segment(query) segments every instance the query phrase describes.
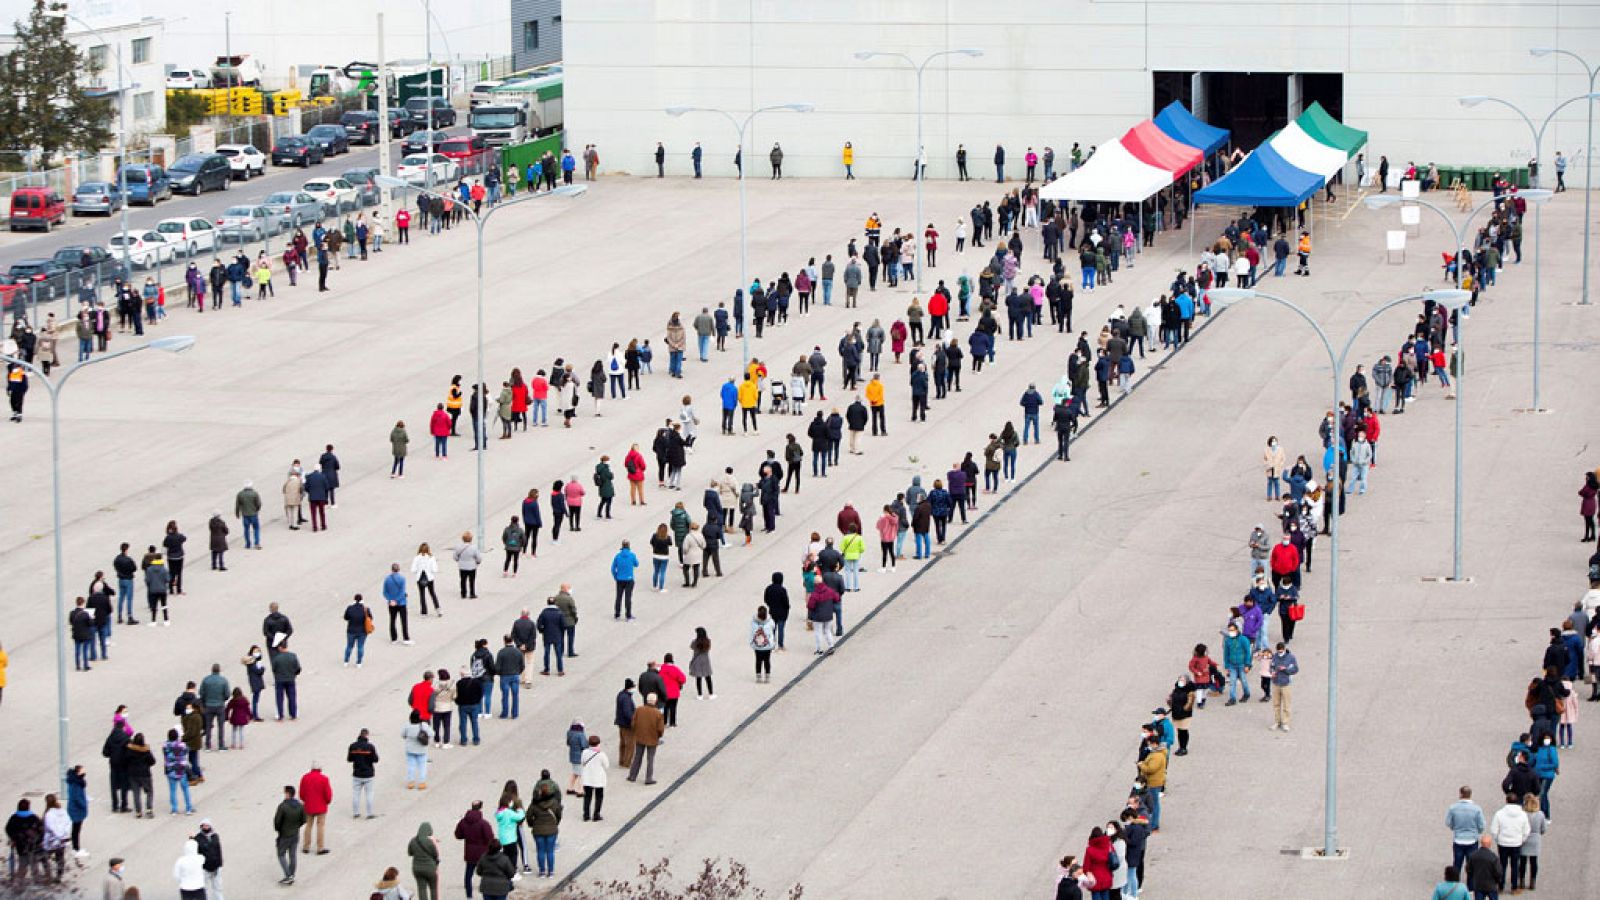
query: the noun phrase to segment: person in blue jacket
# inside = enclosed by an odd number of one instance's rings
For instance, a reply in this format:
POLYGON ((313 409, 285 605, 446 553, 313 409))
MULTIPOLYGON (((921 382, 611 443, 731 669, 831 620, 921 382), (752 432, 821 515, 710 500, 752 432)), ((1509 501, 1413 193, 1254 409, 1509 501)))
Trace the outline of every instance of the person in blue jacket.
POLYGON ((932 490, 928 494, 931 514, 934 521, 937 542, 942 545, 945 541, 947 528, 954 508, 954 501, 949 491, 945 489, 943 480, 935 479, 932 490))
POLYGON ((544 666, 541 675, 550 675, 549 665, 552 647, 555 653, 557 669, 560 676, 564 676, 565 632, 561 610, 557 607, 555 597, 547 598, 547 605, 536 619, 536 626, 544 642, 544 666))
POLYGON ((382 594, 388 607, 391 643, 396 643, 403 636, 404 644, 410 644, 407 616, 407 584, 399 563, 393 563, 389 574, 385 579, 382 586, 382 594), (400 626, 400 633, 396 629, 397 619, 400 626))
MULTIPOLYGON (((1539 798, 1540 808, 1548 820, 1550 816, 1549 793, 1553 782, 1559 773, 1560 766, 1559 753, 1552 736, 1547 733, 1541 737, 1540 742, 1532 757, 1532 767, 1539 780, 1539 798)), ((1574 702, 1569 697, 1566 702, 1574 702)))
POLYGON ((1235 705, 1239 686, 1243 689, 1242 701, 1248 702, 1250 698, 1249 684, 1246 676, 1251 666, 1251 640, 1243 635, 1238 627, 1230 625, 1224 641, 1224 663, 1228 678, 1228 699, 1225 705, 1230 706, 1235 705))
POLYGON ((610 567, 611 574, 616 584, 616 592, 614 612, 614 619, 622 619, 626 609, 626 619, 633 622, 632 607, 633 592, 639 560, 631 548, 629 541, 623 540, 619 550, 613 557, 610 567))
POLYGON ((731 375, 720 389, 721 429, 723 434, 731 436, 734 432, 733 425, 736 412, 738 408, 738 387, 731 375))
POLYGON ((730 332, 730 316, 725 304, 719 303, 713 314, 714 318, 714 327, 716 339, 716 350, 721 351, 726 351, 726 340, 730 332))

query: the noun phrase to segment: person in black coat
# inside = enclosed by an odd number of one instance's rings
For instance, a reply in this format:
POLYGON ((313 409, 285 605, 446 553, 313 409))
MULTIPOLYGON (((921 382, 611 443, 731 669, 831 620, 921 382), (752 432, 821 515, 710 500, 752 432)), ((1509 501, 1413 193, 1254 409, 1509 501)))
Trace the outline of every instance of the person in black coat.
POLYGON ((836 408, 827 417, 826 424, 830 442, 829 446, 830 464, 838 465, 840 461, 840 453, 843 442, 845 426, 844 420, 836 408))
POLYGON ((870 413, 858 394, 845 412, 845 421, 849 431, 850 443, 849 452, 853 455, 861 455, 858 444, 860 434, 866 430, 870 413))
POLYGON ((832 441, 827 423, 824 419, 822 411, 818 409, 806 432, 811 444, 811 464, 813 478, 826 477, 828 464, 831 458, 832 441))
POLYGON ((664 679, 658 669, 656 661, 652 660, 648 662, 646 670, 638 677, 638 687, 641 697, 655 696, 657 708, 664 708, 666 688, 664 679))
POLYGON ((102 756, 108 760, 109 780, 113 812, 125 812, 128 807, 127 748, 129 736, 121 720, 114 722, 110 733, 103 744, 102 756))
POLYGON ((622 767, 631 766, 635 746, 632 731, 633 718, 636 710, 636 704, 633 694, 635 682, 631 679, 625 679, 624 688, 616 695, 614 724, 619 730, 619 742, 618 765, 622 767))
POLYGON ((1467 888, 1473 891, 1475 896, 1486 897, 1498 896, 1505 877, 1502 865, 1493 847, 1493 839, 1486 835, 1480 838, 1480 845, 1467 856, 1465 862, 1465 879, 1467 888))
POLYGON ((556 605, 554 596, 547 599, 547 605, 536 618, 536 626, 544 641, 544 664, 541 675, 550 675, 549 663, 552 647, 555 653, 557 668, 560 675, 564 677, 565 635, 561 610, 556 605))
POLYGON ((777 648, 781 651, 785 649, 784 640, 786 623, 790 610, 790 600, 786 589, 783 584, 783 572, 773 572, 771 583, 766 587, 763 598, 763 602, 772 618, 775 626, 777 648))
MULTIPOLYGON (((333 444, 328 444, 325 451, 319 458, 319 466, 327 487, 328 501, 329 505, 336 508, 336 491, 340 485, 339 474, 341 464, 334 452, 333 444)), ((459 408, 455 411, 459 414, 459 408)))

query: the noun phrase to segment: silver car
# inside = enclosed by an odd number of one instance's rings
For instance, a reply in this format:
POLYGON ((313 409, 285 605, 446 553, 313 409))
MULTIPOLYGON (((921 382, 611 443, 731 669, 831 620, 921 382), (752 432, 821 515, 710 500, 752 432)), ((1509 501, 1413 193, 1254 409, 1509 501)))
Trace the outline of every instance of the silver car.
POLYGON ((113 182, 92 181, 80 184, 73 194, 71 209, 74 216, 89 214, 103 214, 108 216, 122 209, 125 200, 117 184, 113 182))
POLYGON ((304 191, 286 191, 269 194, 261 205, 282 217, 286 230, 313 224, 323 218, 323 205, 319 199, 304 191))
POLYGON ((260 241, 268 236, 277 234, 282 228, 283 215, 270 207, 262 204, 227 207, 216 220, 219 240, 228 241, 260 241))

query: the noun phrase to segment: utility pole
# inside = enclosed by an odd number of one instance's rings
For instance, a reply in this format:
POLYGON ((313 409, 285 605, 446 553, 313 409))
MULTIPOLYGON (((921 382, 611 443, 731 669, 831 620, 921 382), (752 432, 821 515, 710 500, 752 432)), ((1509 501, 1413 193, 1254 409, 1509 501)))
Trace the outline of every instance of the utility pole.
POLYGON ((424 186, 430 190, 433 186, 434 125, 432 100, 433 96, 434 69, 431 53, 431 43, 432 21, 430 0, 424 0, 425 22, 426 94, 426 163, 424 171, 424 186))
MULTIPOLYGON (((388 71, 386 62, 384 16, 380 11, 377 15, 377 39, 378 65, 377 78, 379 142, 378 167, 380 175, 387 175, 391 173, 389 110, 387 93, 388 71)), ((379 182, 379 216, 378 229, 384 233, 392 219, 391 205, 392 191, 379 182)))

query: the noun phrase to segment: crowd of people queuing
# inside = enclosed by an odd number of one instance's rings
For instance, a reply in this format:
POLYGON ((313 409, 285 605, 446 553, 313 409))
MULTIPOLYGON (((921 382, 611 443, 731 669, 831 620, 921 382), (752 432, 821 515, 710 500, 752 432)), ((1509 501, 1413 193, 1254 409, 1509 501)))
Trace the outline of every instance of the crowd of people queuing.
MULTIPOLYGON (((831 355, 819 344, 790 364, 754 359, 718 391, 722 435, 761 435, 762 413, 777 444, 749 478, 712 466, 699 505, 677 499, 648 538, 652 589, 665 594, 674 562, 688 591, 723 573, 721 550, 775 530, 783 494, 799 492, 808 455, 813 479, 859 451, 862 432, 887 435, 885 372, 905 360, 911 422, 925 421, 929 403, 961 391, 961 370, 995 363, 1004 314, 1007 341, 1027 340, 1050 324, 1074 341, 1065 370, 1046 398, 1032 384, 1019 400, 1022 428, 1008 420, 926 487, 919 474, 874 517, 845 504, 829 530, 809 532, 796 586, 777 571, 740 636, 753 654, 756 681, 770 680, 772 654, 785 652, 791 584, 801 591, 816 655, 828 655, 844 632, 844 602, 870 570, 865 527, 880 538, 879 572, 895 572, 911 533, 913 561, 926 559, 988 494, 1015 480, 1019 447, 1039 440, 1040 412, 1048 405, 1063 461, 1095 380, 1100 410, 1131 389, 1136 358, 1188 341, 1210 285, 1251 284, 1269 265, 1282 276, 1288 239, 1257 214, 1231 223, 1155 302, 1116 307, 1095 337, 1072 328, 1074 292, 1100 289, 1187 212, 1179 205, 1064 207, 1042 199, 1031 183, 973 208, 951 228, 957 254, 995 244, 977 278, 938 279, 925 301, 913 295, 903 317, 850 323, 831 355), (1039 273, 1023 276, 1024 234, 1038 234, 1039 273), (851 402, 828 400, 830 368, 851 402)), ((1434 372, 1446 389, 1460 359, 1442 350, 1453 322, 1449 312, 1429 304, 1400 352, 1351 377, 1349 402, 1323 420, 1320 476, 1302 455, 1291 468, 1274 439, 1265 450, 1269 502, 1280 503, 1281 535, 1275 545, 1258 525, 1250 539, 1250 585, 1222 629, 1222 663, 1201 643, 1142 734, 1137 784, 1125 808, 1092 834, 1081 858, 1063 859, 1060 896, 1134 897, 1144 880, 1146 841, 1160 830, 1160 802, 1171 758, 1188 754, 1190 723, 1209 695, 1248 702, 1253 671, 1276 728, 1288 730, 1296 662, 1291 647, 1316 534, 1325 532, 1336 483, 1364 494, 1377 457, 1378 416, 1400 412, 1434 372), (1283 639, 1271 642, 1269 616, 1277 611, 1283 639)), ((561 676, 576 653, 577 601, 564 583, 536 614, 525 608, 498 641, 479 637, 462 667, 429 667, 410 691, 408 721, 396 732, 406 758, 406 789, 426 790, 431 752, 479 742, 498 687, 501 719, 516 719, 543 643, 542 676, 561 676)), ((691 346, 702 364, 749 328, 755 337, 833 304, 835 283, 842 282, 843 308, 854 309, 861 294, 915 279, 917 240, 931 270, 942 238, 935 226, 887 234, 875 213, 835 262, 831 254, 747 287, 690 317, 672 312, 662 336, 668 378, 681 379, 691 346)), ((453 378, 428 422, 434 458, 443 460, 464 426, 474 449, 486 448, 496 421, 501 441, 549 424, 552 401, 565 429, 640 390, 656 359, 648 336, 615 343, 589 365, 557 356, 548 367, 512 368, 498 390, 453 378)), ((611 761, 598 730, 574 719, 563 736, 571 772, 564 790, 545 768, 526 800, 509 780, 491 813, 475 800, 453 831, 462 843, 466 889, 501 897, 530 869, 523 829, 533 841, 539 876, 553 876, 564 795, 582 799, 584 821, 600 821, 611 761)), ((279 721, 296 719, 299 658, 289 646, 294 627, 273 603, 257 642, 241 658, 247 688, 231 685, 218 664, 179 696, 160 756, 172 815, 195 814, 190 788, 204 783, 201 755, 243 746, 270 674, 279 721)), ((616 765, 654 785, 655 756, 691 677, 698 697, 714 700, 710 631, 700 626, 689 641, 687 673, 666 652, 626 680, 615 699, 616 765)), ((137 564, 124 543, 113 564, 117 587, 98 571, 71 622, 82 670, 104 660, 113 621, 134 625, 134 581, 144 582, 151 618, 167 619, 168 596, 183 594, 184 534, 173 521, 137 564)), ((535 560, 547 519, 551 546, 583 528, 582 509, 593 495, 592 520, 610 520, 618 470, 602 453, 589 473, 572 473, 526 493, 500 533, 503 578, 518 577, 522 555, 535 560)), ((273 811, 283 885, 294 883, 298 853, 327 853, 322 834, 333 791, 315 763, 273 811)), ((152 746, 119 706, 105 747, 114 813, 152 816, 152 746)), ((392 644, 411 644, 407 611, 413 581, 422 615, 444 615, 437 595, 438 561, 423 543, 408 567, 394 562, 381 582, 392 644)), ((323 529, 339 485, 339 461, 331 444, 310 472, 295 459, 282 486, 287 527, 323 529)), ((702 424, 692 395, 684 395, 650 440, 658 491, 681 492, 702 424)), ((1495 243, 1514 240, 1515 200, 1502 220, 1484 231, 1480 249, 1451 261, 1475 294, 1493 281, 1495 243)), ((352 814, 372 816, 378 749, 364 728, 350 747, 352 814)), ((204 821, 178 865, 220 893, 221 841, 204 821)), ((407 846, 419 897, 437 896, 441 844, 424 822, 407 846)), ((639 554, 623 539, 608 566, 615 588, 613 619, 631 621, 639 554)), ((378 630, 370 607, 359 593, 345 609, 344 665, 363 665, 367 637, 378 630)), ((461 600, 474 599, 482 553, 468 532, 447 552, 457 567, 461 600)), ((619 464, 631 506, 646 506, 649 459, 633 442, 619 464)), ((234 499, 246 549, 260 549, 261 498, 248 481, 234 499)), ((208 523, 212 569, 225 572, 231 523, 218 510, 208 523)), ((390 432, 391 478, 404 478, 410 436, 402 419, 390 432)), ((51 859, 51 829, 41 827, 37 853, 30 835, 12 842, 16 860, 51 859)), ((68 795, 69 844, 75 851, 89 804, 68 795)), ((396 890, 400 873, 391 867, 375 887, 396 890)), ((437 231, 447 207, 418 215, 437 231)), ((113 860, 107 879, 121 879, 122 860, 113 860)))

